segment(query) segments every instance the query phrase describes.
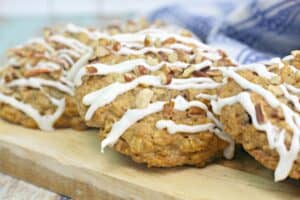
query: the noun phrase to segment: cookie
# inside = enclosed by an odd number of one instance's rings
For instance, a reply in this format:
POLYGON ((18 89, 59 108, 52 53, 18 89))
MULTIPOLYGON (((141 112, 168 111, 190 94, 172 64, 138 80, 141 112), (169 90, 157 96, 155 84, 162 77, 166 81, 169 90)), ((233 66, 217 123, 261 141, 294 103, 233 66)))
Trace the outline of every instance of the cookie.
POLYGON ((209 101, 216 95, 216 89, 223 85, 222 78, 216 68, 220 66, 230 66, 234 65, 223 51, 210 47, 204 44, 187 31, 162 26, 158 27, 149 26, 144 29, 127 33, 121 32, 113 34, 96 32, 89 36, 91 39, 102 40, 101 48, 107 52, 98 57, 96 61, 81 68, 75 78, 76 92, 75 96, 78 104, 78 110, 88 126, 99 128, 102 141, 101 149, 110 146, 122 153, 129 156, 136 162, 145 163, 149 166, 166 167, 185 165, 203 166, 212 160, 224 156, 228 158, 232 157, 233 143, 230 137, 224 133, 223 128, 219 121, 211 112, 209 101))
POLYGON ((300 63, 299 65, 300 55, 299 51, 293 51, 291 55, 281 60, 277 58, 267 62, 241 66, 234 68, 223 68, 220 70, 227 82, 224 86, 218 89, 218 98, 212 101, 212 107, 215 114, 219 114, 225 131, 232 136, 235 141, 243 146, 245 150, 259 162, 266 167, 275 171, 275 180, 278 181, 285 179, 289 176, 296 179, 300 179, 300 160, 298 154, 300 149, 299 140, 300 134, 299 130, 300 125, 299 116, 300 106, 299 102, 300 86, 300 63))
POLYGON ((55 128, 72 128, 81 130, 87 128, 84 122, 81 118, 77 110, 74 95, 74 86, 73 82, 74 76, 81 67, 86 64, 93 56, 94 50, 87 42, 80 39, 80 35, 76 34, 72 37, 65 28, 57 30, 45 29, 45 37, 36 38, 14 48, 9 50, 6 62, 0 73, 0 117, 10 122, 22 125, 31 128, 38 128, 44 130, 52 130, 55 128))

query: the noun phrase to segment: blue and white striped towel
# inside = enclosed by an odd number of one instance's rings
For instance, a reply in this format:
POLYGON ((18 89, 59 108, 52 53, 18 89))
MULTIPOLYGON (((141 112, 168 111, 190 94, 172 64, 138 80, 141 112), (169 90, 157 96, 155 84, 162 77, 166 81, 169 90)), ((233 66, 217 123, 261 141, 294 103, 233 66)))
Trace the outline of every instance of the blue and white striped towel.
POLYGON ((300 49, 300 0, 245 0, 241 1, 235 0, 190 0, 184 2, 166 6, 155 11, 148 17, 152 20, 157 19, 161 19, 167 22, 176 24, 186 27, 192 31, 205 42, 215 47, 224 49, 229 55, 239 63, 250 63, 265 60, 275 56, 283 56, 289 54, 290 50, 300 49))

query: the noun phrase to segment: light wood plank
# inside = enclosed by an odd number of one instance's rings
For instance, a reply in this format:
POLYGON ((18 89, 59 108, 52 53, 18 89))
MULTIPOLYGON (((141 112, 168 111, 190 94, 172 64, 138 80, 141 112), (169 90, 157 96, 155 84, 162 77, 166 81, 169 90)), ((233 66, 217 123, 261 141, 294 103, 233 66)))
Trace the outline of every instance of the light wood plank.
POLYGON ((104 154, 100 154, 100 142, 97 137, 97 131, 78 132, 70 130, 61 130, 49 133, 17 127, 0 121, 0 170, 7 173, 51 190, 57 193, 64 194, 75 199, 154 199, 186 199, 190 200, 197 199, 240 199, 242 194, 243 199, 299 199, 300 194, 299 185, 296 181, 290 180, 278 183, 273 182, 272 173, 259 165, 248 156, 244 154, 239 155, 235 161, 223 161, 218 164, 213 164, 203 169, 183 167, 168 169, 149 169, 144 166, 133 163, 130 159, 108 149, 104 154))
POLYGON ((61 199, 60 195, 58 195, 54 193, 27 183, 23 181, 10 177, 1 173, 0 174, 0 199, 7 200, 42 200, 40 199, 47 200, 57 200, 61 199))

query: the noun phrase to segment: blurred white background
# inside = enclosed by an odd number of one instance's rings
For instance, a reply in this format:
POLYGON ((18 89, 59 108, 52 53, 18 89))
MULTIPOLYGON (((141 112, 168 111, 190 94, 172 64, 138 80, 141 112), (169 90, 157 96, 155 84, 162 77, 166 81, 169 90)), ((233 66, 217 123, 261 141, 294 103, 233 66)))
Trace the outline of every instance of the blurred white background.
POLYGON ((150 11, 158 7, 168 3, 176 1, 177 0, 151 0, 153 1, 145 0, 23 0, 0 0, 0 17, 23 16, 54 16, 61 15, 59 16, 74 15, 85 15, 108 16, 117 16, 121 14, 130 14, 132 13, 145 15, 150 11))
POLYGON ((75 23, 79 25, 98 26, 109 23, 113 21, 121 19, 125 20, 131 17, 140 16, 145 17, 153 10, 162 6, 179 0, 109 0, 0 0, 0 56, 7 48, 12 47, 36 35, 39 35, 43 27, 55 24, 75 23))

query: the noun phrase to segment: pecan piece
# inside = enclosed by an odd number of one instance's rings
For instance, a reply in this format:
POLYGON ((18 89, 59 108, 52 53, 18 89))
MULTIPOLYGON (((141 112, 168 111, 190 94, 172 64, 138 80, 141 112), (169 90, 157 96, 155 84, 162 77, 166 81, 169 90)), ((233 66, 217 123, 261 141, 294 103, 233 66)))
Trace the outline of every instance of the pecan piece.
POLYGON ((271 113, 271 117, 276 118, 280 120, 284 120, 284 116, 281 110, 275 109, 273 109, 271 113))
POLYGON ((97 73, 97 68, 96 68, 92 66, 88 66, 87 68, 86 66, 86 71, 91 74, 97 73))
POLYGON ((210 66, 205 66, 207 67, 202 67, 204 68, 200 69, 200 71, 205 72, 209 70, 210 68, 210 66))
POLYGON ((142 65, 138 65, 137 68, 138 68, 138 72, 143 75, 148 73, 148 69, 142 65))
POLYGON ((169 37, 171 38, 168 38, 162 42, 162 45, 164 45, 176 43, 176 39, 173 37, 169 37))
POLYGON ((206 111, 198 107, 191 107, 188 112, 189 115, 202 115, 206 114, 206 111))
POLYGON ((262 110, 261 103, 260 105, 259 103, 255 105, 256 117, 258 123, 261 124, 265 122, 265 118, 262 110))
POLYGON ((40 69, 35 69, 28 71, 27 70, 24 74, 25 77, 29 77, 36 76, 46 73, 48 73, 52 72, 48 69, 44 68, 38 68, 40 69))
POLYGON ((159 74, 159 75, 161 79, 162 84, 166 84, 166 85, 171 83, 173 75, 171 74, 173 73, 167 73, 167 74, 162 72, 160 73, 159 74))
POLYGON ((8 75, 5 75, 4 78, 5 83, 7 83, 11 81, 12 81, 12 77, 8 75))
POLYGON ((166 117, 170 117, 173 113, 173 111, 175 103, 172 101, 169 102, 165 104, 164 103, 163 110, 163 116, 166 117))
POLYGON ((207 76, 207 73, 200 70, 196 70, 198 71, 194 71, 192 74, 197 77, 203 77, 207 76))
POLYGON ((114 51, 119 51, 121 49, 121 45, 120 42, 115 42, 112 48, 114 51))
POLYGON ((133 75, 129 73, 125 73, 124 76, 125 81, 127 82, 131 82, 134 78, 134 76, 133 75))
POLYGON ((147 34, 144 40, 144 46, 146 47, 151 46, 152 42, 151 37, 148 35, 147 34))
POLYGON ((158 54, 161 61, 167 61, 168 59, 168 55, 166 53, 159 51, 158 54))
POLYGON ((68 61, 67 61, 64 59, 56 57, 52 57, 54 58, 49 58, 49 60, 54 62, 62 66, 64 69, 68 69, 70 67, 68 61))
POLYGON ((168 73, 166 76, 166 84, 170 84, 172 80, 172 76, 173 78, 172 73, 168 73))

